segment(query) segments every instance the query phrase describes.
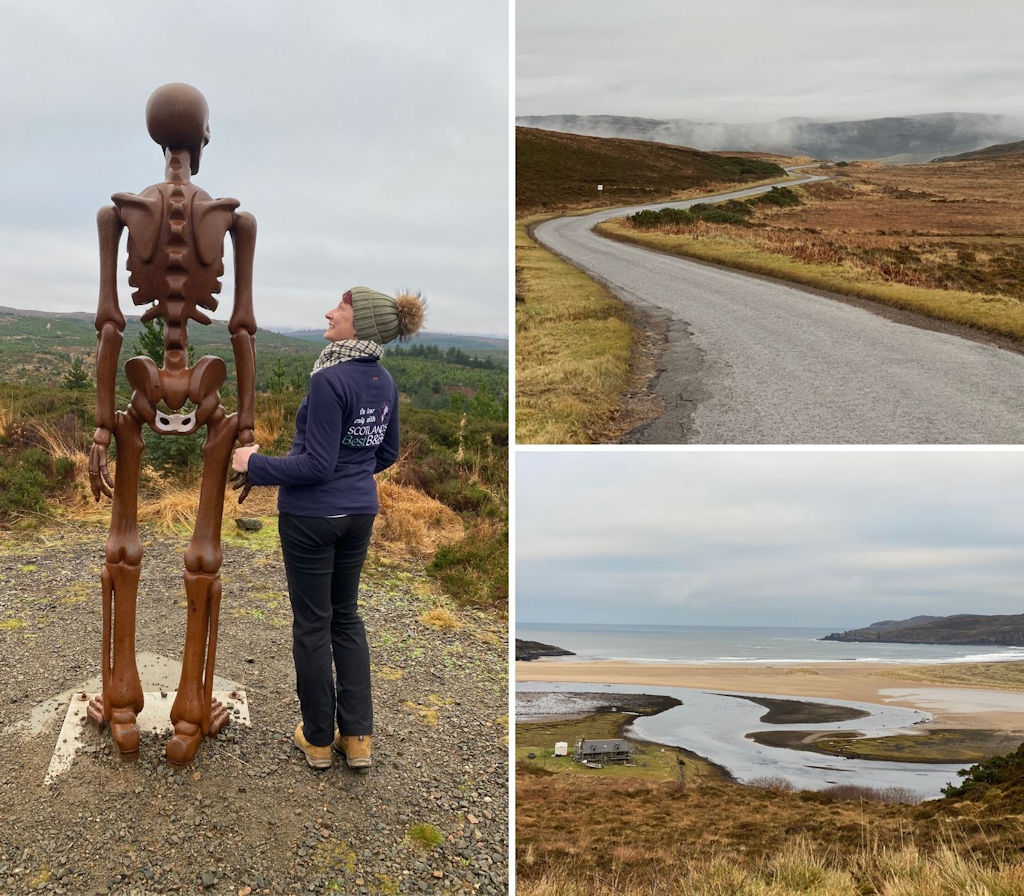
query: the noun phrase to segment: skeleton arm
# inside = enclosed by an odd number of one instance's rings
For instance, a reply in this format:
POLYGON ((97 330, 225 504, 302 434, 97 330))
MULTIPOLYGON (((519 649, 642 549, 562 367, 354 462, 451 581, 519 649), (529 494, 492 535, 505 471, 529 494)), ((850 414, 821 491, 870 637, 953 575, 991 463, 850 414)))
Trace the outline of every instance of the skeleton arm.
MULTIPOLYGON (((235 363, 238 393, 238 427, 237 438, 240 446, 254 445, 255 361, 255 334, 257 330, 253 304, 252 285, 256 232, 256 219, 252 214, 244 212, 235 214, 231 230, 234 253, 234 271, 235 289, 233 311, 228 325, 235 363)), ((232 477, 232 487, 240 491, 238 503, 242 504, 251 489, 247 474, 236 472, 232 477)))
POLYGON ((256 219, 249 213, 235 214, 231 230, 234 253, 234 269, 235 289, 233 311, 228 326, 234 353, 238 391, 238 441, 242 446, 251 445, 254 440, 255 362, 255 337, 257 326, 254 314, 252 285, 256 232, 256 219))
POLYGON ((91 492, 98 502, 102 493, 112 498, 113 483, 108 472, 107 453, 115 423, 115 397, 117 364, 122 343, 125 320, 118 304, 116 272, 118 246, 123 225, 117 209, 112 205, 98 211, 97 219, 100 253, 100 290, 95 324, 98 335, 96 362, 96 427, 89 458, 89 472, 91 492))

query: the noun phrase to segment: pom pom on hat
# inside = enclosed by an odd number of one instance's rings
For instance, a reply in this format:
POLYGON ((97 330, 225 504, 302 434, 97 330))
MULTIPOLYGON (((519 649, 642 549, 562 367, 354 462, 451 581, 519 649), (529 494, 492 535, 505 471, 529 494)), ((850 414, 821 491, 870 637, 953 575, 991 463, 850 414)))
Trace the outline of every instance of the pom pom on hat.
POLYGON ((425 303, 420 293, 402 292, 395 297, 362 286, 351 288, 342 298, 353 305, 353 321, 357 338, 384 344, 396 339, 405 339, 416 333, 422 325, 425 313, 425 303))

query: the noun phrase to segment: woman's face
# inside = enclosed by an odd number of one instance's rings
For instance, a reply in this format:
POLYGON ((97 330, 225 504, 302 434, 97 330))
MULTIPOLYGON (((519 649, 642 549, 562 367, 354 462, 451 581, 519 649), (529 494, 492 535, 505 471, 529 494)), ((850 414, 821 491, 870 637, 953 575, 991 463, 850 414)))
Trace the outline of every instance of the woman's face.
POLYGON ((330 324, 324 334, 325 339, 334 342, 345 340, 356 339, 356 334, 354 329, 353 306, 343 299, 339 304, 324 315, 330 324))

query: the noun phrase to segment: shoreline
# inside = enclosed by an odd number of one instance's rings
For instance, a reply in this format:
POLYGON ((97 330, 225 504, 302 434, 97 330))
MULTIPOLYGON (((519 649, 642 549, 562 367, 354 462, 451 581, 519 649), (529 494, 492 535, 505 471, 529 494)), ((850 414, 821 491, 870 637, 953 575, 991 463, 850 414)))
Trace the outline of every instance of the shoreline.
POLYGON ((902 706, 918 710, 931 716, 926 728, 972 728, 1024 733, 1024 688, 982 681, 977 687, 951 682, 928 665, 876 662, 829 662, 762 664, 698 664, 666 663, 652 664, 611 660, 538 660, 516 663, 516 682, 546 682, 686 688, 708 691, 766 695, 821 700, 842 700, 886 706, 902 706))

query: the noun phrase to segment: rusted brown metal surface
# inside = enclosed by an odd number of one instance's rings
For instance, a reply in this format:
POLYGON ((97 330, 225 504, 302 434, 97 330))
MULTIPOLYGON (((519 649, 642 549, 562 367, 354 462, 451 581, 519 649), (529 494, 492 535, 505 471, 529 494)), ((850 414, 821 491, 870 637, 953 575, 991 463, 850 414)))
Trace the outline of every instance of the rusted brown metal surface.
POLYGON ((166 437, 183 436, 206 427, 199 506, 194 533, 184 555, 184 582, 188 607, 181 677, 171 713, 174 734, 166 746, 167 761, 177 765, 190 763, 205 735, 215 735, 230 719, 223 706, 212 697, 220 599, 222 503, 233 446, 253 444, 256 325, 251 286, 257 222, 232 199, 213 199, 191 181, 210 136, 207 101, 197 89, 181 83, 159 87, 148 100, 145 116, 149 133, 165 152, 165 180, 138 193, 115 193, 112 205, 99 210, 100 285, 96 327, 98 332, 96 429, 89 459, 90 486, 96 501, 104 494, 112 499, 111 523, 101 575, 103 610, 102 694, 90 701, 89 717, 101 727, 108 725, 123 757, 137 756, 140 735, 135 720, 144 703, 135 654, 135 625, 142 547, 137 524, 138 487, 143 451, 143 425, 166 437), (228 327, 236 366, 238 411, 227 415, 218 391, 227 376, 224 360, 207 355, 188 367, 187 323, 210 324, 206 311, 217 310, 225 235, 231 235, 234 254, 234 304, 228 327), (124 371, 133 390, 128 407, 115 411, 115 382, 126 320, 119 307, 116 271, 120 238, 127 229, 127 261, 134 305, 151 305, 141 320, 164 319, 164 360, 160 368, 147 356, 127 360, 124 371), (113 478, 108 471, 107 451, 113 439, 118 457, 113 478))

